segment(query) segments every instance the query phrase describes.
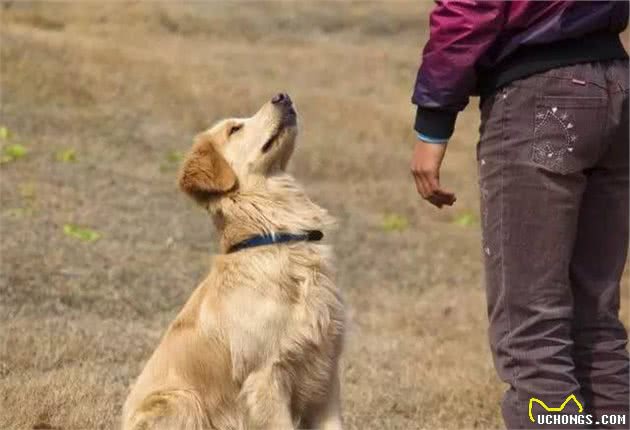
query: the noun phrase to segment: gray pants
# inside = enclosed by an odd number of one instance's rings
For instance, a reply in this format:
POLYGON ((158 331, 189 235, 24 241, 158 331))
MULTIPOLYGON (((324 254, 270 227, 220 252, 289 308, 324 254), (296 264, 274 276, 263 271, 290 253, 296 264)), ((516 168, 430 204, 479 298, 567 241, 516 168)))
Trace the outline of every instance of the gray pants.
POLYGON ((626 330, 619 319, 620 282, 628 248, 629 201, 628 61, 617 61, 581 64, 556 69, 517 81, 482 101, 482 124, 478 154, 490 341, 496 368, 500 376, 509 386, 501 406, 507 428, 629 428, 629 365, 626 330), (578 414, 579 405, 571 399, 562 412, 546 411, 539 402, 532 401, 533 423, 529 413, 530 399, 538 399, 550 407, 559 407, 572 394, 584 409, 581 415, 592 414, 592 425, 585 421, 538 421, 540 415, 578 414), (595 424, 605 414, 625 414, 625 423, 614 425, 595 424))

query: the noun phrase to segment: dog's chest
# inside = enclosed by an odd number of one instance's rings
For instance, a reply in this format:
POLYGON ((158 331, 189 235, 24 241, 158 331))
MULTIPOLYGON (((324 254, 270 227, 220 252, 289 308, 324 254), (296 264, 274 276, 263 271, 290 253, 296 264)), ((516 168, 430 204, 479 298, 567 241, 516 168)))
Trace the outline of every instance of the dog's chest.
POLYGON ((301 264, 303 259, 278 261, 259 262, 254 267, 260 269, 248 274, 242 283, 231 290, 223 299, 221 309, 225 338, 229 343, 235 380, 243 380, 254 369, 264 367, 266 363, 278 362, 287 359, 287 354, 292 354, 291 360, 295 360, 302 353, 301 349, 309 344, 309 353, 313 354, 313 346, 325 349, 330 342, 330 337, 340 330, 330 328, 331 323, 339 326, 341 306, 335 286, 328 274, 317 265, 309 264, 301 264))

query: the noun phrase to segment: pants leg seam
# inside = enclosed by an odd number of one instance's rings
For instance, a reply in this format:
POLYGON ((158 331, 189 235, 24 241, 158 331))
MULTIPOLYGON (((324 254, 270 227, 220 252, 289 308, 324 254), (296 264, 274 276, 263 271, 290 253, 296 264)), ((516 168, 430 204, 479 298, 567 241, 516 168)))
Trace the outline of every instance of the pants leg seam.
MULTIPOLYGON (((505 191, 504 187, 506 154, 505 153, 505 141, 508 137, 506 131, 506 125, 508 113, 507 107, 508 103, 508 90, 504 88, 504 93, 502 97, 503 107, 503 112, 501 124, 502 128, 502 133, 500 153, 501 172, 500 179, 500 215, 499 230, 500 244, 499 248, 501 271, 501 289, 504 295, 506 307, 510 305, 510 298, 509 291, 506 287, 506 274, 504 250, 505 241, 504 214, 505 207, 504 198, 505 191)), ((516 408, 520 406, 519 390, 515 386, 519 372, 519 366, 517 356, 512 356, 515 365, 512 374, 512 379, 511 384, 515 389, 517 403, 516 408)), ((511 347, 512 339, 512 324, 509 310, 506 311, 507 329, 507 335, 506 348, 510 351, 514 351, 511 347)), ((518 421, 521 428, 525 428, 523 421, 523 415, 517 410, 518 421)))

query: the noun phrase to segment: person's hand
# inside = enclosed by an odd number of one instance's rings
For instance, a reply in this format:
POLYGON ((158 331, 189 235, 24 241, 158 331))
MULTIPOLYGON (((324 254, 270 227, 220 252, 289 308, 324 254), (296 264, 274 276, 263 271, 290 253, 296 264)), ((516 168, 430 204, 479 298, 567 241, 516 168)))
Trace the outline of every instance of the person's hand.
POLYGON ((439 173, 441 165, 446 149, 446 143, 442 144, 430 143, 423 141, 419 139, 414 148, 411 165, 411 171, 414 178, 418 193, 426 200, 441 209, 443 205, 452 206, 456 200, 455 193, 442 189, 439 182, 439 173))

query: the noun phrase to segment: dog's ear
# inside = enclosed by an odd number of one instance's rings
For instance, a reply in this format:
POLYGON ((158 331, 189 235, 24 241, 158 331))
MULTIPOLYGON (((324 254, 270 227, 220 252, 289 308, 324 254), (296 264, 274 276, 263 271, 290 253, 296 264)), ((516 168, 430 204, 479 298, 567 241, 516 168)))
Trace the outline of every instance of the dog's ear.
POLYGON ((191 151, 186 158, 180 171, 178 181, 180 189, 198 201, 202 202, 229 191, 235 187, 237 182, 236 174, 219 151, 210 137, 204 134, 195 137, 195 142, 191 151))

